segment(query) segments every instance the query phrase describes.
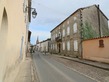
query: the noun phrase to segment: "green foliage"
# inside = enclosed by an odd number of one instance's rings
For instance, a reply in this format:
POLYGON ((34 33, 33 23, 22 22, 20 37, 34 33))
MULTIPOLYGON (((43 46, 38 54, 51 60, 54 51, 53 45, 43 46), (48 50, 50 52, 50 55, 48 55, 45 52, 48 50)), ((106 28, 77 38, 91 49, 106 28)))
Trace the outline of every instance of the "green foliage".
POLYGON ((109 36, 109 29, 107 28, 102 28, 103 34, 103 36, 109 36))
POLYGON ((95 32, 90 24, 87 23, 89 22, 85 22, 85 23, 82 28, 82 34, 83 40, 88 39, 94 38, 99 36, 98 35, 96 32, 95 32))

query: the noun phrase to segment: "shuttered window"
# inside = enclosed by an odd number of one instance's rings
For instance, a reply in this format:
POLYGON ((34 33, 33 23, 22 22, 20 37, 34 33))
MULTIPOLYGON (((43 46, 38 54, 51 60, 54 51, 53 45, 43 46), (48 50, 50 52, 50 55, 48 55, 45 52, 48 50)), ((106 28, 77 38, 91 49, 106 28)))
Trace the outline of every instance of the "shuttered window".
POLYGON ((65 42, 63 42, 63 50, 65 50, 65 42))
POLYGON ((78 41, 76 40, 74 40, 74 51, 78 51, 78 41))
POLYGON ((68 41, 67 44, 67 49, 69 52, 70 48, 70 41, 68 41))
POLYGON ((99 40, 99 47, 104 47, 104 41, 103 40, 99 40))
POLYGON ((70 27, 67 27, 67 35, 71 34, 70 33, 70 27))
POLYGON ((76 33, 77 33, 77 24, 76 22, 73 26, 73 32, 76 33))

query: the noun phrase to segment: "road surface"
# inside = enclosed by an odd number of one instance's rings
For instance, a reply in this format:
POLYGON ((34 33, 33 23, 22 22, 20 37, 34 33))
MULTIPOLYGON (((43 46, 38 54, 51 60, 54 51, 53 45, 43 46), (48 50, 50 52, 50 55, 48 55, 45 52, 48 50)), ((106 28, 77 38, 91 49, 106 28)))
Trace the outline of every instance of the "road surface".
POLYGON ((35 65, 37 73, 38 73, 38 75, 40 82, 98 82, 85 76, 75 71, 60 63, 52 59, 46 55, 41 54, 43 53, 37 52, 33 55, 33 61, 35 65))

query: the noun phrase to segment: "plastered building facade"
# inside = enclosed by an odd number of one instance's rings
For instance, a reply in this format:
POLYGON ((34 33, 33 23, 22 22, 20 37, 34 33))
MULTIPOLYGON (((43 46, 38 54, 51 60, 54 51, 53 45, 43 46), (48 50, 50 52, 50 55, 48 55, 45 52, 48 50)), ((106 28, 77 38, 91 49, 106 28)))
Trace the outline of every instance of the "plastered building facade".
POLYGON ((103 37, 95 38, 87 40, 85 40, 82 42, 83 48, 83 58, 89 60, 97 61, 102 62, 109 63, 109 36, 105 37, 103 37))
POLYGON ((16 77, 18 70, 16 69, 18 69, 21 62, 22 61, 26 58, 25 57, 27 46, 27 39, 29 19, 28 15, 29 15, 27 11, 25 11, 26 5, 29 6, 29 4, 30 0, 0 0, 0 82, 13 82, 16 77))

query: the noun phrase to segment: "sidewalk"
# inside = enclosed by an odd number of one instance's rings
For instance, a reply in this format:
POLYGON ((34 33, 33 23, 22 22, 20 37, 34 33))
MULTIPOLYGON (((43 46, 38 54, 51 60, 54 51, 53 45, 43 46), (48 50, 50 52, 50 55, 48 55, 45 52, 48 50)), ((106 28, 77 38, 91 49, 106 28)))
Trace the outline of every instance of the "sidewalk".
POLYGON ((70 60, 81 63, 85 64, 99 68, 106 70, 109 70, 109 64, 102 63, 100 62, 96 62, 88 60, 86 60, 75 58, 68 57, 64 56, 56 55, 55 56, 59 57, 70 60))
POLYGON ((26 57, 25 61, 23 61, 20 67, 19 73, 18 74, 14 82, 36 82, 38 81, 35 81, 34 72, 34 70, 32 60, 30 53, 28 53, 27 55, 27 59, 26 57))

